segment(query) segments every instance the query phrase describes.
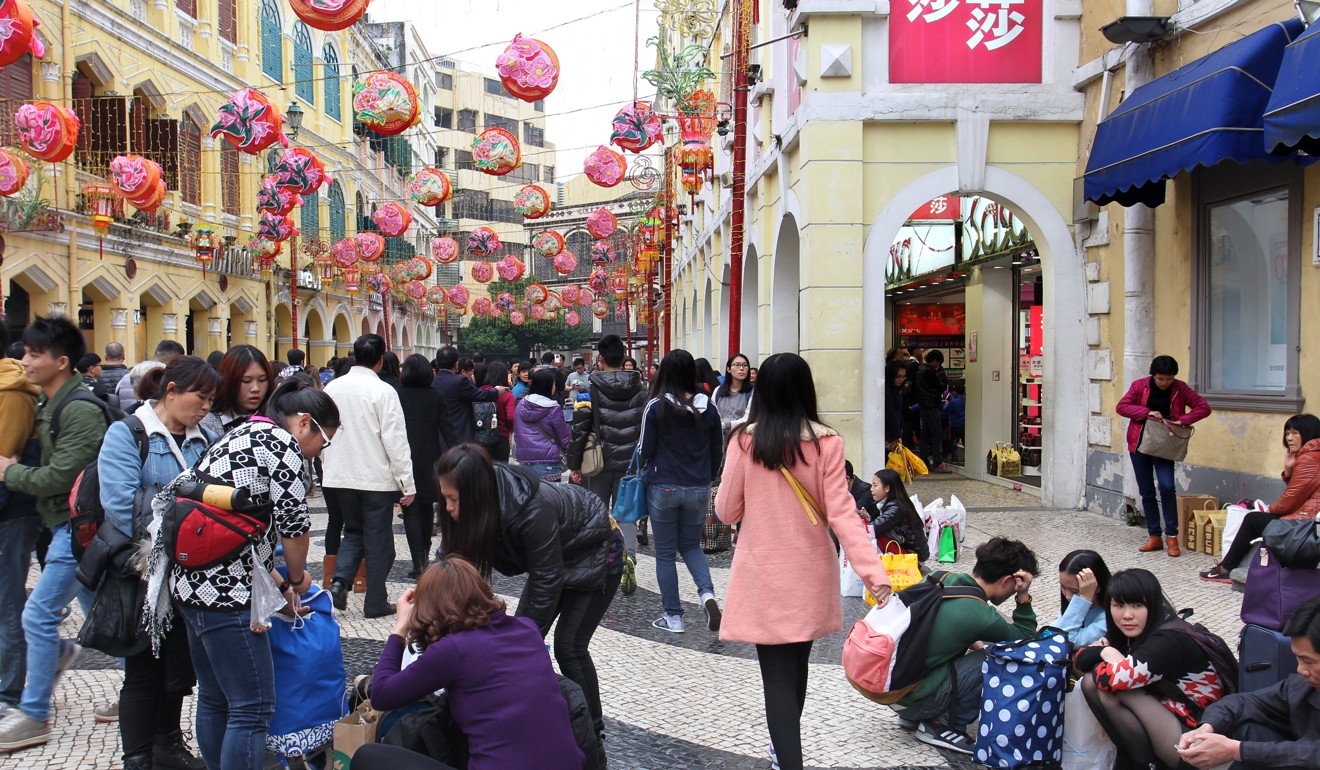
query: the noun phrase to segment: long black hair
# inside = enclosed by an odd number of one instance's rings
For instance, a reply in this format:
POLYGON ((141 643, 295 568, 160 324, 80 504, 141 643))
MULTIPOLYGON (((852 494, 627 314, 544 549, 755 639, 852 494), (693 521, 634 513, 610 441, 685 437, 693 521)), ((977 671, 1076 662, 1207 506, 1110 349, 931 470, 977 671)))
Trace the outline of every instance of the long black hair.
POLYGON ((656 375, 651 381, 649 394, 651 398, 659 399, 662 410, 696 412, 693 402, 696 393, 700 392, 698 386, 698 366, 692 355, 688 351, 681 349, 673 349, 662 360, 656 375))
POLYGON ((709 395, 713 394, 716 388, 720 386, 719 380, 713 368, 707 359, 701 358, 695 362, 696 370, 696 378, 697 384, 701 387, 701 391, 709 395))
POLYGON ((913 533, 921 534, 924 530, 924 524, 921 514, 917 511, 906 490, 901 477, 896 471, 887 468, 876 471, 874 476, 889 489, 887 500, 895 501, 899 508, 904 522, 913 533))
POLYGON ((499 498, 494 465, 488 452, 477 444, 463 444, 451 448, 440 457, 435 466, 437 489, 442 511, 439 520, 442 553, 446 556, 463 556, 475 566, 488 580, 499 545, 500 519, 499 498), (448 513, 444 497, 438 490, 441 481, 458 490, 460 514, 456 522, 448 513))
MULTIPOLYGON (((1080 549, 1068 553, 1061 561, 1059 565, 1059 572, 1075 576, 1084 569, 1090 569, 1097 581, 1097 586, 1095 606, 1105 607, 1108 600, 1107 592, 1111 579, 1111 573, 1100 554, 1092 550, 1080 549)), ((1061 589, 1061 612, 1067 612, 1069 601, 1063 594, 1061 589)))
POLYGON ((1297 430, 1300 435, 1300 446, 1305 446, 1305 444, 1314 439, 1320 438, 1320 418, 1308 413, 1301 413, 1288 418, 1283 428, 1283 446, 1287 450, 1287 440, 1286 435, 1289 430, 1297 430))
POLYGON ((1125 654, 1129 654, 1140 646, 1149 635, 1176 615, 1175 609, 1164 593, 1157 578, 1148 569, 1132 568, 1115 573, 1109 580, 1107 599, 1110 605, 1107 612, 1107 637, 1109 644, 1125 654), (1141 604, 1147 608, 1148 614, 1146 625, 1139 637, 1131 639, 1124 635, 1113 617, 1112 603, 1127 604, 1141 604))
POLYGON ((314 386, 309 379, 291 377, 282 382, 269 397, 266 409, 266 416, 280 425, 287 428, 286 422, 299 414, 307 414, 322 428, 338 429, 341 425, 339 410, 331 397, 314 386))
POLYGON ((728 359, 726 364, 724 381, 717 390, 718 397, 726 397, 731 391, 731 387, 734 380, 731 367, 740 358, 747 362, 748 366, 747 376, 744 379, 739 393, 749 394, 753 391, 754 387, 751 381, 751 372, 750 359, 745 355, 741 353, 736 353, 728 359))
POLYGON ((744 433, 750 434, 753 460, 772 470, 792 466, 805 459, 801 444, 804 428, 813 443, 818 444, 819 438, 810 424, 820 422, 815 385, 809 364, 798 355, 791 353, 778 353, 765 360, 759 370, 756 397, 751 399, 746 422, 736 427, 731 437, 744 433))

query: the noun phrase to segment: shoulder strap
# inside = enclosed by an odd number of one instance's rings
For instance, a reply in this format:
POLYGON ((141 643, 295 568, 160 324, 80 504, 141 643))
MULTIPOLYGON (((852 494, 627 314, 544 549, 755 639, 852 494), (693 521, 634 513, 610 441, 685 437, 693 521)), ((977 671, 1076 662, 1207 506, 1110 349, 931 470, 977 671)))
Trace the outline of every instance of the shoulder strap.
POLYGON ((926 578, 939 584, 943 591, 941 599, 960 598, 973 598, 986 602, 987 598, 983 590, 979 586, 945 586, 944 581, 950 573, 941 569, 930 573, 926 578))
POLYGON ((106 419, 107 427, 115 421, 106 403, 89 391, 81 388, 76 388, 55 406, 51 417, 50 432, 53 443, 58 441, 61 417, 66 407, 70 404, 77 401, 86 401, 94 404, 99 408, 106 419))
POLYGON ((129 428, 139 452, 140 459, 144 464, 149 453, 149 437, 146 431, 145 426, 141 419, 134 415, 129 415, 122 420, 129 428))
POLYGON ((795 493, 806 512, 813 526, 818 525, 821 512, 819 507, 815 500, 791 471, 782 464, 779 469, 795 493))

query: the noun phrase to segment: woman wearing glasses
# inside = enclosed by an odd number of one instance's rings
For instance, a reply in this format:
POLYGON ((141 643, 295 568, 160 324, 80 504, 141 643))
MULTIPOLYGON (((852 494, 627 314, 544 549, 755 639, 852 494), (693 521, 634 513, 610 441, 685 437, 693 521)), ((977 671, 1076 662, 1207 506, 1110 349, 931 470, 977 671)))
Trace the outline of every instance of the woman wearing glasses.
POLYGON ((196 734, 203 759, 210 770, 260 770, 264 767, 266 733, 274 710, 273 667, 269 636, 251 631, 252 551, 265 569, 274 571, 276 543, 282 542, 288 581, 272 572, 289 602, 284 611, 292 613, 297 597, 311 588, 312 579, 305 570, 310 526, 303 472, 305 460, 317 456, 329 445, 340 423, 339 411, 329 396, 305 382, 290 378, 271 394, 265 416, 257 416, 234 428, 206 451, 195 471, 209 482, 246 491, 252 503, 266 510, 269 522, 266 536, 235 558, 203 570, 190 570, 162 558, 165 544, 155 541, 149 565, 148 627, 157 640, 171 622, 171 603, 177 607, 187 631, 191 655, 198 681, 196 734), (169 591, 168 598, 151 592, 162 578, 169 591))

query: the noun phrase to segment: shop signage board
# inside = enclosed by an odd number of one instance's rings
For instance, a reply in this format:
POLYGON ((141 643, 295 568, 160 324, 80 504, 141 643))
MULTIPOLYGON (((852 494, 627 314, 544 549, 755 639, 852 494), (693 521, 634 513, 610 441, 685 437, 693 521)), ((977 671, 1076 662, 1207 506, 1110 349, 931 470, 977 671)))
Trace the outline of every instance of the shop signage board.
POLYGON ((890 82, 926 84, 946 83, 1041 83, 1043 68, 1043 28, 1046 20, 1043 0, 895 0, 890 4, 889 27, 890 82))
POLYGON ((922 225, 908 225, 901 228, 890 250, 889 260, 886 267, 886 283, 891 286, 922 276, 953 267, 956 260, 956 220, 945 223, 922 225))
POLYGON ((959 196, 944 195, 933 198, 915 211, 908 220, 912 222, 923 221, 956 221, 961 219, 962 200, 959 196))
POLYGON ((1016 218, 1012 211, 993 200, 978 197, 971 199, 966 213, 962 243, 963 252, 961 262, 974 263, 991 260, 1008 253, 1035 249, 1034 239, 1022 221, 1016 218))
POLYGON ((946 303, 942 304, 904 304, 899 306, 897 312, 900 336, 937 336, 941 337, 960 336, 964 333, 966 320, 965 305, 961 303, 946 303))

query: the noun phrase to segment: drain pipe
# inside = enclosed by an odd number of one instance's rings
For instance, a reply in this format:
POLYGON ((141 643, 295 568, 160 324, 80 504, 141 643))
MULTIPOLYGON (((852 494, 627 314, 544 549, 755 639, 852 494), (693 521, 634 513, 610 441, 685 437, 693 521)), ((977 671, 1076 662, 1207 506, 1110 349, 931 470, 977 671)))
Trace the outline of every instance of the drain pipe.
MULTIPOLYGON (((1148 375, 1150 362, 1154 355, 1153 283, 1154 277, 1154 211, 1148 205, 1137 203, 1124 210, 1124 314, 1123 391, 1132 382, 1148 375)), ((1129 97, 1135 89, 1153 80, 1153 59, 1149 43, 1136 46, 1127 62, 1125 72, 1125 92, 1129 97)), ((1153 3, 1149 0, 1127 0, 1127 16, 1153 16, 1153 3)), ((1135 475, 1130 463, 1125 463, 1124 496, 1136 499, 1138 495, 1135 475)))

